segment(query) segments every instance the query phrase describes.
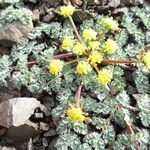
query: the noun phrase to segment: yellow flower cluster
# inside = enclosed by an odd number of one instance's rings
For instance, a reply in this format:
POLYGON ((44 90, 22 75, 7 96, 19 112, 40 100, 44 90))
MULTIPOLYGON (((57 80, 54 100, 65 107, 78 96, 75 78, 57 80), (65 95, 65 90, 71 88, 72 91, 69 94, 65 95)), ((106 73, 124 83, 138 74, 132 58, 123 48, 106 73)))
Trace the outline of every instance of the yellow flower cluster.
POLYGON ((90 64, 89 63, 85 61, 81 61, 81 63, 80 61, 76 67, 76 72, 79 74, 85 74, 89 73, 92 69, 90 64))
POLYGON ((95 65, 98 63, 101 63, 103 59, 103 58, 101 54, 102 53, 100 53, 97 51, 92 51, 90 55, 89 56, 88 61, 89 59, 90 64, 95 65))
POLYGON ((98 50, 99 48, 100 43, 97 41, 92 41, 88 43, 90 49, 94 50, 98 50))
POLYGON ((63 16, 65 17, 69 17, 69 16, 73 15, 73 14, 75 10, 75 8, 71 5, 67 5, 69 6, 64 6, 60 7, 60 11, 58 13, 63 16))
POLYGON ((49 72, 54 75, 57 76, 58 76, 61 71, 62 71, 63 67, 63 61, 62 61, 58 59, 54 59, 50 62, 49 67, 49 72))
POLYGON ((85 47, 84 43, 79 42, 75 44, 72 51, 73 51, 74 54, 81 55, 85 52, 86 47, 85 47))
POLYGON ((97 32, 93 31, 95 30, 89 29, 85 29, 82 34, 84 39, 87 40, 91 41, 89 40, 95 40, 97 35, 97 32))
POLYGON ((112 20, 114 19, 111 17, 107 17, 103 19, 102 18, 102 22, 107 29, 112 29, 110 30, 118 31, 119 29, 118 24, 116 20, 112 20))
POLYGON ((80 108, 76 108, 74 107, 67 110, 67 115, 69 119, 70 120, 74 122, 83 122, 85 119, 85 115, 84 117, 82 110, 80 108))
POLYGON ((103 52, 105 52, 109 54, 111 54, 115 52, 118 48, 118 46, 116 42, 116 41, 109 39, 104 43, 103 48, 103 52))
POLYGON ((143 55, 142 60, 144 63, 147 69, 150 69, 150 52, 145 52, 143 55))
POLYGON ((74 42, 74 38, 71 36, 67 36, 67 38, 66 36, 62 42, 61 48, 65 50, 70 50, 73 46, 74 42))
POLYGON ((99 71, 97 78, 97 81, 101 84, 105 86, 111 81, 113 76, 112 72, 107 69, 102 69, 104 70, 99 71))

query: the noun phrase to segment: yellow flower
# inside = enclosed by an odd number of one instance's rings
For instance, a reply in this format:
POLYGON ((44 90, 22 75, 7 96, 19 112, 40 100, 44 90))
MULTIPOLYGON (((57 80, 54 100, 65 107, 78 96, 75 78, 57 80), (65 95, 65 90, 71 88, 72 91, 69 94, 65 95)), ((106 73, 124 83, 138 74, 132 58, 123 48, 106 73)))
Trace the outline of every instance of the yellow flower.
POLYGON ((113 76, 111 71, 107 70, 109 69, 104 69, 100 71, 99 72, 97 77, 97 81, 101 84, 105 86, 111 81, 113 76))
POLYGON ((89 56, 88 60, 90 61, 90 64, 95 65, 97 64, 95 63, 101 63, 101 62, 103 59, 102 55, 97 51, 92 51, 92 52, 89 56))
POLYGON ((81 63, 80 61, 76 67, 76 72, 79 74, 85 74, 89 73, 92 69, 90 64, 89 63, 85 61, 81 61, 81 63))
POLYGON ((74 54, 81 55, 85 52, 86 47, 85 47, 84 43, 82 43, 78 42, 78 43, 74 45, 73 50, 72 50, 74 54))
POLYGON ((88 44, 91 49, 94 50, 98 50, 99 48, 100 43, 97 41, 90 41, 92 42, 88 42, 90 43, 88 44))
POLYGON ((95 30, 89 29, 85 29, 82 34, 84 39, 87 40, 95 40, 97 35, 97 32, 93 31, 95 30))
POLYGON ((147 69, 150 69, 150 52, 145 52, 142 57, 142 60, 145 65, 147 69))
POLYGON ((60 7, 60 11, 59 14, 65 17, 69 17, 70 16, 74 13, 75 9, 72 5, 67 5, 69 6, 64 6, 60 7))
POLYGON ((57 76, 58 76, 61 71, 62 71, 63 65, 63 61, 62 61, 58 59, 54 59, 50 62, 49 67, 49 72, 54 75, 57 76))
POLYGON ((83 114, 82 110, 79 108, 71 107, 73 108, 68 109, 67 111, 67 115, 69 119, 70 120, 74 122, 83 122, 85 120, 85 116, 83 114))
POLYGON ((65 50, 69 50, 73 47, 74 41, 74 40, 72 36, 69 36, 65 37, 63 41, 61 47, 63 47, 61 48, 65 50))
POLYGON ((116 42, 116 41, 109 39, 104 43, 103 48, 103 52, 105 52, 109 54, 111 54, 115 52, 118 48, 118 46, 116 42))
POLYGON ((108 17, 105 18, 104 19, 103 17, 102 22, 107 29, 112 29, 110 30, 118 31, 119 29, 118 24, 116 20, 112 20, 114 19, 111 17, 110 18, 108 17))

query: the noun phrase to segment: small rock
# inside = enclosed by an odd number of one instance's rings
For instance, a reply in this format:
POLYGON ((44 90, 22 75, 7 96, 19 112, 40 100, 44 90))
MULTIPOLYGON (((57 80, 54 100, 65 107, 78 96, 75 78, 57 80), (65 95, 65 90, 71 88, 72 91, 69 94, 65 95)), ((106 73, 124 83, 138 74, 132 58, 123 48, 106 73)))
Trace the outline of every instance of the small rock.
POLYGON ((43 105, 49 108, 54 107, 54 102, 55 98, 52 96, 46 96, 42 97, 42 101, 41 99, 43 105))
POLYGON ((32 138, 31 140, 31 137, 27 145, 27 150, 33 150, 32 138))
POLYGON ((149 30, 147 31, 146 32, 145 36, 146 38, 146 43, 150 43, 150 30, 149 30))
POLYGON ((71 0, 72 3, 79 6, 82 5, 82 0, 71 0))
POLYGON ((28 36, 28 33, 33 29, 33 25, 31 21, 30 24, 26 25, 25 25, 18 21, 16 21, 12 23, 8 23, 4 26, 0 28, 0 44, 1 44, 7 47, 12 46, 14 44, 19 42, 28 36))
POLYGON ((1 103, 0 104, 0 115, 1 113, 0 121, 0 125, 4 126, 5 127, 15 126, 17 127, 21 125, 25 124, 25 123, 34 112, 35 108, 40 107, 41 107, 41 105, 39 101, 38 101, 34 98, 29 98, 23 97, 25 98, 16 98, 10 99, 1 103))
POLYGON ((107 5, 110 7, 116 8, 117 7, 120 5, 120 0, 109 0, 107 5))
POLYGON ((48 146, 48 142, 46 138, 42 138, 42 142, 44 147, 47 147, 48 146))
POLYGON ((39 112, 40 113, 36 113, 34 114, 36 119, 42 119, 44 117, 43 113, 39 112))
POLYGON ((7 100, 18 96, 19 92, 20 91, 16 91, 13 87, 11 83, 10 84, 9 82, 7 87, 1 86, 0 87, 0 103, 4 101, 8 101, 7 100))
POLYGON ((76 10, 73 15, 73 20, 76 22, 80 23, 84 20, 86 19, 87 15, 81 10, 76 10))
POLYGON ((49 124, 41 122, 40 121, 40 125, 39 125, 41 130, 45 131, 49 130, 49 124))
POLYGON ((40 17, 40 13, 38 9, 36 9, 31 12, 33 12, 32 15, 32 20, 37 21, 38 21, 40 17))
POLYGON ((53 12, 52 11, 47 14, 48 15, 43 16, 43 20, 45 23, 49 23, 55 16, 53 12))
POLYGON ((55 146, 56 142, 57 142, 58 138, 54 138, 50 143, 48 149, 51 150, 57 150, 55 146))
POLYGON ((101 0, 101 6, 107 5, 107 0, 101 0))
POLYGON ((100 1, 98 0, 88 0, 87 4, 88 2, 88 5, 93 5, 98 4, 96 5, 100 4, 100 1))
POLYGON ((50 5, 50 6, 55 7, 59 5, 62 1, 63 0, 42 0, 46 2, 50 5))
POLYGON ((37 143, 41 143, 42 141, 41 137, 39 136, 41 135, 38 135, 34 137, 32 141, 34 145, 35 143, 37 146, 37 143))
POLYGON ((109 6, 99 6, 95 9, 100 13, 106 12, 109 8, 109 6))
POLYGON ((57 131, 53 128, 51 128, 51 129, 45 132, 44 135, 45 137, 49 137, 56 136, 57 135, 57 131))
POLYGON ((144 7, 150 7, 150 1, 148 0, 147 1, 145 0, 143 4, 144 7))
POLYGON ((119 15, 123 13, 124 11, 124 9, 122 8, 117 8, 113 10, 112 13, 112 14, 116 15, 117 13, 119 15))
POLYGON ((1 148, 0 146, 0 150, 16 150, 16 148, 12 147, 3 147, 1 148))
POLYGON ((36 136, 41 133, 41 131, 32 126, 25 124, 26 125, 22 125, 18 127, 9 127, 7 131, 4 136, 14 141, 13 142, 17 147, 17 143, 20 143, 29 141, 29 139, 36 136))
POLYGON ((1 136, 5 133, 7 129, 6 128, 2 128, 2 130, 0 127, 0 136, 1 136))
POLYGON ((139 101, 143 94, 132 94, 132 95, 136 101, 139 101))
POLYGON ((41 109, 46 116, 50 116, 51 114, 51 108, 47 107, 42 107, 41 109))

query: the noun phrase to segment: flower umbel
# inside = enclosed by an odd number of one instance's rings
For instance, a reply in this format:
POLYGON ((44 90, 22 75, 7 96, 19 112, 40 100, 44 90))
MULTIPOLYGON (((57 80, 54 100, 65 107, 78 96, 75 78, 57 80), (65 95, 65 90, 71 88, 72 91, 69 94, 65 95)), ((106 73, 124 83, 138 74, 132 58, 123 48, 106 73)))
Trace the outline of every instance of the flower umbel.
POLYGON ((72 36, 67 36, 67 38, 66 36, 62 42, 62 46, 61 44, 62 49, 66 50, 70 50, 73 46, 74 42, 74 40, 72 36))
POLYGON ((81 63, 80 61, 76 67, 76 72, 79 74, 85 74, 89 73, 92 69, 90 64, 89 63, 85 61, 81 61, 81 63))
POLYGON ((60 7, 60 9, 59 14, 65 17, 69 17, 70 16, 74 13, 75 9, 72 5, 67 5, 69 6, 64 6, 60 7))
POLYGON ((73 50, 72 50, 74 54, 81 55, 85 52, 86 47, 85 47, 84 43, 82 43, 78 42, 78 43, 74 45, 73 50))
POLYGON ((112 20, 114 19, 111 17, 107 17, 103 19, 102 18, 102 22, 107 29, 110 29, 115 31, 119 30, 118 24, 116 20, 112 20))
POLYGON ((98 50, 99 48, 100 43, 97 41, 92 41, 88 43, 90 49, 91 48, 93 50, 98 50))
POLYGON ((69 109, 68 109, 66 113, 69 119, 70 120, 74 122, 83 122, 85 120, 85 116, 84 116, 82 111, 81 108, 77 108, 73 107, 69 109))
POLYGON ((95 30, 89 29, 85 29, 82 34, 84 39, 87 40, 95 40, 97 35, 97 32, 93 31, 95 30))
POLYGON ((147 69, 150 69, 150 52, 144 52, 143 57, 142 55, 142 60, 145 65, 147 69))
POLYGON ((103 52, 105 52, 109 54, 111 54, 115 52, 118 48, 118 46, 116 42, 116 41, 109 39, 104 43, 103 48, 103 52))
POLYGON ((103 59, 102 55, 100 55, 102 54, 97 51, 92 51, 92 52, 89 56, 88 61, 89 59, 90 64, 95 65, 97 64, 95 63, 101 63, 103 59))
POLYGON ((49 72, 54 75, 57 76, 58 76, 61 71, 62 71, 63 65, 63 61, 62 61, 58 59, 54 59, 50 62, 49 67, 49 72))
POLYGON ((111 71, 107 69, 104 69, 98 72, 97 81, 101 84, 105 86, 112 80, 113 75, 111 71))

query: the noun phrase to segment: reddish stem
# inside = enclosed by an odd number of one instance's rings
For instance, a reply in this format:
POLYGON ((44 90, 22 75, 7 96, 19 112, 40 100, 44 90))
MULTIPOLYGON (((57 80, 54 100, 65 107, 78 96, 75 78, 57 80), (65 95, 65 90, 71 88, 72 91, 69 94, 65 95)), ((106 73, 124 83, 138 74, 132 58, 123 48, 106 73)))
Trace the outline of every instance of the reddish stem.
POLYGON ((69 18, 73 27, 73 28, 78 40, 81 42, 82 42, 82 38, 81 38, 80 34, 79 34, 77 29, 71 16, 69 18))
POLYGON ((104 63, 109 63, 107 64, 111 63, 109 64, 122 63, 129 64, 134 63, 138 63, 140 61, 138 60, 111 60, 105 59, 101 62, 104 63))
POLYGON ((65 54, 61 54, 55 55, 51 58, 56 59, 60 59, 72 57, 74 55, 71 53, 67 53, 65 54))
MULTIPOLYGON (((128 129, 130 133, 130 134, 134 134, 134 131, 131 125, 127 124, 128 129)), ((136 150, 141 150, 138 142, 136 142, 136 150)))
POLYGON ((26 65, 32 65, 37 64, 37 61, 30 61, 32 62, 27 62, 26 65))
POLYGON ((134 134, 134 132, 131 125, 127 124, 128 129, 130 133, 130 134, 134 134))
POLYGON ((77 102, 77 107, 80 107, 80 100, 81 92, 83 85, 81 83, 78 87, 78 88, 75 94, 76 104, 77 102))

